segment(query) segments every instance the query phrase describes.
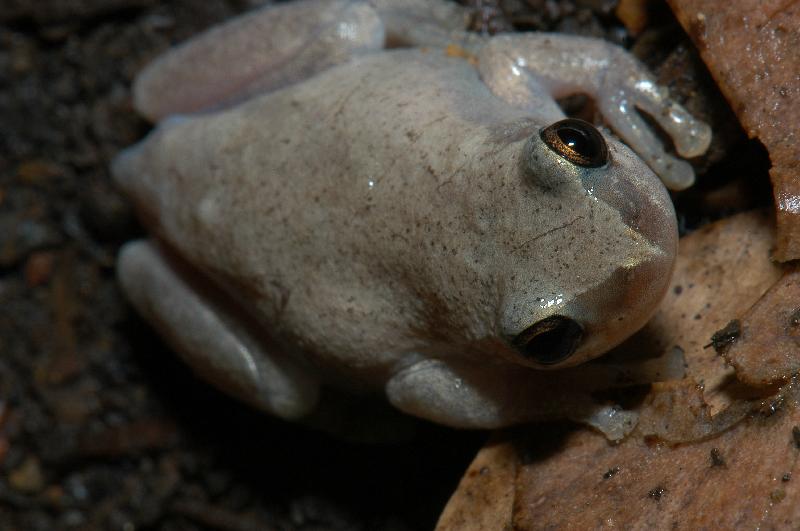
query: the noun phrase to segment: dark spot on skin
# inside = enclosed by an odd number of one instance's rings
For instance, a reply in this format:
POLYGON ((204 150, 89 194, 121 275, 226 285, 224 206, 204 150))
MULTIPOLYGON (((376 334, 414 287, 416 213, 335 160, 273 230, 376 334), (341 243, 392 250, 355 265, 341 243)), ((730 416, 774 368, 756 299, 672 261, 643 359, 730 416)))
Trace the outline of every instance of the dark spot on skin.
POLYGON ((800 449, 800 426, 795 425, 792 429, 792 436, 794 444, 797 449, 800 449))
POLYGON ((684 288, 680 285, 678 285, 674 287, 674 291, 673 289, 675 295, 679 295, 682 293, 683 289, 684 288))
POLYGON ((783 482, 787 482, 791 480, 791 476, 792 476, 790 472, 787 472, 782 476, 782 480, 783 482))
POLYGON ((610 479, 614 476, 620 471, 620 467, 616 466, 611 468, 603 474, 603 479, 606 480, 610 479))
POLYGON ((489 142, 500 145, 505 145, 526 139, 535 134, 539 127, 531 118, 524 118, 510 123, 498 124, 490 128, 489 142))

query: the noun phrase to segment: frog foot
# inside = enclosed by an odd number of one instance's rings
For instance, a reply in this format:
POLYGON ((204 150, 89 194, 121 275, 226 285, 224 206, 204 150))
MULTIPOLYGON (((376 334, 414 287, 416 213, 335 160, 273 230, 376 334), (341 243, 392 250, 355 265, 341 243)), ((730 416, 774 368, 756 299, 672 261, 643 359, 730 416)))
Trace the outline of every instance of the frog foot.
MULTIPOLYGON (((597 94, 598 105, 602 108, 606 119, 613 130, 628 143, 662 180, 667 187, 673 190, 681 190, 693 185, 695 178, 693 169, 688 162, 666 153, 662 144, 637 111, 643 111, 653 118, 672 139, 676 152, 685 159, 702 155, 708 149, 711 139, 711 128, 705 123, 696 119, 684 108, 670 98, 667 90, 656 83, 640 63, 624 52, 625 56, 614 61, 619 68, 608 70, 597 94)), ((619 49, 617 54, 624 53, 619 49)))
POLYGON ((689 163, 666 152, 663 145, 638 111, 649 114, 672 139, 677 153, 683 157, 694 157, 706 152, 711 140, 711 127, 694 117, 680 105, 670 98, 666 89, 658 85, 643 65, 625 50, 615 45, 595 39, 559 34, 516 34, 493 37, 479 53, 479 68, 482 79, 493 93, 511 104, 556 121, 564 117, 563 112, 554 106, 542 110, 541 101, 578 93, 584 93, 593 97, 606 122, 653 170, 669 189, 682 190, 694 183, 694 171, 689 163))

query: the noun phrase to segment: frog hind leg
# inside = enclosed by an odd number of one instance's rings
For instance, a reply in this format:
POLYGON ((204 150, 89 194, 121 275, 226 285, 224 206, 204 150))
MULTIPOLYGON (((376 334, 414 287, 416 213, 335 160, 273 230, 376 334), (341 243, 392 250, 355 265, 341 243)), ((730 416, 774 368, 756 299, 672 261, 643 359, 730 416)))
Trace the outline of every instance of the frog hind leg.
POLYGON ((669 97, 666 89, 659 86, 644 66, 625 50, 615 45, 597 39, 557 34, 522 34, 495 37, 479 52, 479 67, 483 80, 495 95, 536 115, 542 114, 537 107, 541 100, 531 99, 527 109, 523 96, 527 90, 536 96, 545 90, 553 98, 578 93, 586 93, 593 97, 608 124, 653 170, 668 188, 679 190, 690 186, 694 180, 694 171, 686 161, 666 153, 663 145, 636 110, 644 110, 672 137, 677 153, 684 157, 693 157, 704 153, 710 144, 711 132, 708 125, 694 118, 682 107, 669 97))
POLYGON ((480 34, 466 31, 474 10, 448 0, 368 0, 377 12, 385 27, 387 48, 410 47, 445 48, 451 45, 460 46, 471 52, 487 40, 480 34))
POLYGON ((224 391, 267 412, 283 418, 294 419, 307 415, 316 405, 320 386, 305 370, 286 358, 264 348, 265 341, 253 327, 248 327, 235 309, 214 295, 214 290, 202 285, 200 281, 189 281, 185 271, 179 271, 183 266, 168 257, 153 242, 141 240, 125 244, 120 253, 117 267, 120 284, 137 310, 153 325, 196 373, 224 391))
POLYGON ((383 48, 384 28, 379 16, 368 3, 350 0, 310 0, 282 5, 265 7, 242 15, 210 29, 172 49, 147 66, 136 78, 133 90, 134 107, 154 123, 169 114, 183 114, 224 107, 244 100, 258 93, 269 92, 305 79, 333 65, 343 63, 351 57, 383 48))

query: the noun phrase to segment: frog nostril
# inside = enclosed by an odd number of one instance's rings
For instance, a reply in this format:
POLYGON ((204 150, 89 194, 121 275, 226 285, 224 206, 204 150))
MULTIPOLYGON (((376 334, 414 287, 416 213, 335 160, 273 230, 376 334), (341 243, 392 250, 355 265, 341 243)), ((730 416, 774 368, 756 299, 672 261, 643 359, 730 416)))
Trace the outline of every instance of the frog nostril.
POLYGON ((558 363, 566 359, 573 354, 579 345, 583 335, 583 329, 578 323, 567 317, 555 315, 536 322, 521 333, 513 340, 513 344, 525 358, 543 365, 550 365, 558 363))
POLYGON ((578 119, 566 119, 555 123, 542 130, 541 137, 547 146, 563 158, 577 165, 587 167, 599 167, 605 165, 608 160, 608 147, 602 135, 592 124, 578 119))

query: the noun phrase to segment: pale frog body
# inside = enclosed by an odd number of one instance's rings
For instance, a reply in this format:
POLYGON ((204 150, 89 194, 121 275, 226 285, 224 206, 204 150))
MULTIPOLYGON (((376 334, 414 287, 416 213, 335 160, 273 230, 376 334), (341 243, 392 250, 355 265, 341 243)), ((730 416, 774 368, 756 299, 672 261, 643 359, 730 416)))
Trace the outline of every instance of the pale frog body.
POLYGON ((197 372, 221 388, 266 411, 285 418, 303 418, 316 407, 322 384, 358 392, 380 390, 402 411, 452 426, 488 428, 564 416, 588 422, 615 439, 630 427, 630 415, 592 401, 588 394, 620 376, 572 367, 599 356, 640 328, 654 311, 668 284, 677 247, 676 218, 667 191, 642 157, 673 187, 685 187, 693 178, 690 165, 667 154, 633 108, 637 106, 654 115, 684 157, 703 153, 710 139, 709 130, 666 96, 642 67, 621 49, 598 40, 563 35, 519 34, 486 38, 462 31, 466 12, 456 4, 407 0, 403 2, 307 1, 259 10, 214 28, 156 61, 139 76, 133 93, 138 110, 154 121, 167 117, 143 142, 123 152, 113 163, 114 178, 133 200, 155 239, 126 244, 119 258, 119 280, 132 302, 197 372), (575 92, 591 93, 607 121, 641 155, 591 124, 565 118, 553 97, 575 92), (383 51, 385 42, 417 46, 383 51), (624 419, 625 428, 608 421, 612 417, 624 419))

